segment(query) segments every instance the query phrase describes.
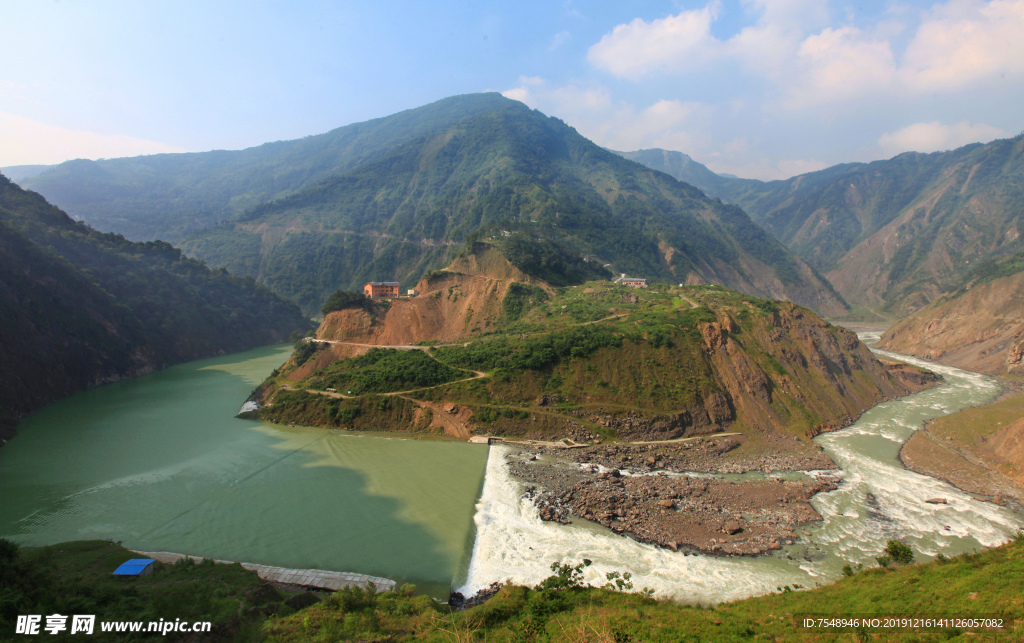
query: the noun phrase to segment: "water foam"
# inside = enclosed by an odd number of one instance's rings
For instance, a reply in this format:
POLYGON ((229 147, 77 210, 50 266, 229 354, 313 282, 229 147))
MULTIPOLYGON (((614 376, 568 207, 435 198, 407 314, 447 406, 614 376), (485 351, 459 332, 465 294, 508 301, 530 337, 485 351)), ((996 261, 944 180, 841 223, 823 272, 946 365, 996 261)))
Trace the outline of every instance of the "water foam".
POLYGON ((549 575, 551 562, 576 564, 586 557, 594 562, 587 570, 586 581, 600 586, 609 571, 631 571, 636 589, 650 587, 658 596, 683 602, 708 604, 768 593, 784 585, 810 587, 838 579, 845 563, 872 565, 889 538, 900 538, 912 546, 920 560, 941 553, 950 554, 1001 544, 1024 525, 1024 518, 1010 509, 979 501, 943 481, 903 469, 896 456, 899 447, 927 419, 991 401, 1000 388, 993 378, 878 350, 881 354, 939 372, 947 381, 939 387, 874 407, 849 429, 819 436, 816 440, 841 468, 841 487, 811 500, 824 522, 802 528, 803 540, 778 554, 756 558, 718 557, 676 553, 622 537, 584 520, 570 525, 543 522, 510 472, 507 461, 511 447, 491 446, 484 485, 475 516, 477 535, 465 585, 458 590, 468 595, 498 580, 533 586, 549 575), (928 504, 926 499, 944 497, 948 504, 928 504))

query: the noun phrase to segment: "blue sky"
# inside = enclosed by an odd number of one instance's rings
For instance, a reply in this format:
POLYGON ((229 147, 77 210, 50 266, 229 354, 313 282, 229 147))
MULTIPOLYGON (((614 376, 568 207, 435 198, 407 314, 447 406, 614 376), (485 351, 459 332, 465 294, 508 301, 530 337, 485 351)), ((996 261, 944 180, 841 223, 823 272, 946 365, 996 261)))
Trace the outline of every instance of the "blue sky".
POLYGON ((1024 0, 883 1, 793 0, 466 2, 237 2, 53 0, 4 0, 0 45, 0 166, 161 152, 233 149, 314 134, 462 93, 497 90, 568 122, 599 144, 621 150, 661 147, 683 151, 718 171, 758 178, 779 178, 845 161, 885 158, 907 150, 934 151, 1021 133, 1024 119, 1024 0))

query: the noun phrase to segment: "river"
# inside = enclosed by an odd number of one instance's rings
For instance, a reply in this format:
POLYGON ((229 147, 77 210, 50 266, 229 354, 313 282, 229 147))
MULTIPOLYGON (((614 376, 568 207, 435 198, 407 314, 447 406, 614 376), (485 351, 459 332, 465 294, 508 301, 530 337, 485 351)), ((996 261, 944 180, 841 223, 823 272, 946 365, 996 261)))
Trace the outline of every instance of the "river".
POLYGON ((784 585, 810 587, 839 579, 843 564, 873 564, 888 538, 902 538, 923 561, 941 552, 948 555, 1004 543, 1024 522, 1013 510, 981 502, 943 482, 905 470, 897 460, 898 447, 926 420, 992 400, 1000 389, 994 378, 902 357, 941 373, 947 381, 937 388, 873 407, 849 428, 815 438, 842 468, 843 485, 811 500, 825 521, 802 529, 802 540, 774 555, 757 558, 727 558, 677 553, 632 541, 584 520, 568 526, 542 522, 505 465, 509 447, 404 439, 399 435, 353 433, 274 425, 233 417, 250 390, 289 355, 290 347, 280 346, 177 366, 155 374, 86 392, 45 407, 22 422, 18 436, 0 451, 0 535, 30 546, 80 539, 112 539, 139 550, 174 552, 282 566, 359 572, 413 583, 434 596, 445 597, 453 581, 467 594, 500 579, 533 585, 550 574, 550 563, 593 560, 587 580, 600 584, 608 571, 631 571, 636 588, 651 587, 660 596, 703 605, 771 592, 784 585), (948 505, 925 504, 932 497, 946 497, 948 505))
POLYGON ((181 365, 141 378, 113 384, 67 398, 34 413, 19 426, 19 434, 0 450, 0 535, 29 546, 81 539, 113 539, 140 551, 166 551, 288 567, 358 572, 412 583, 435 596, 447 598, 453 577, 464 576, 473 537, 473 508, 481 489, 487 446, 287 427, 233 417, 251 390, 290 355, 291 346, 280 346, 181 365))
MULTIPOLYGON (((946 382, 932 389, 875 406, 850 427, 815 439, 841 468, 842 483, 837 490, 816 495, 811 502, 825 520, 801 529, 802 540, 772 555, 750 558, 685 555, 623 538, 602 527, 578 519, 570 527, 541 521, 529 501, 524 499, 505 462, 511 447, 491 447, 483 492, 476 508, 477 537, 466 583, 459 590, 468 595, 498 579, 533 585, 549 575, 551 562, 579 563, 584 557, 593 561, 585 576, 588 583, 601 584, 609 571, 631 571, 635 588, 652 588, 659 597, 705 605, 773 592, 784 586, 816 587, 839 579, 845 564, 872 566, 890 538, 899 538, 911 546, 920 562, 942 553, 947 556, 1001 544, 1024 525, 1024 517, 1011 508, 980 501, 942 481, 906 470, 898 460, 899 447, 927 420, 992 401, 1001 390, 995 378, 877 350, 880 354, 933 370, 943 376, 946 382), (947 498, 947 505, 927 504, 925 500, 937 497, 947 498)), ((876 340, 878 335, 867 334, 861 339, 876 340)))

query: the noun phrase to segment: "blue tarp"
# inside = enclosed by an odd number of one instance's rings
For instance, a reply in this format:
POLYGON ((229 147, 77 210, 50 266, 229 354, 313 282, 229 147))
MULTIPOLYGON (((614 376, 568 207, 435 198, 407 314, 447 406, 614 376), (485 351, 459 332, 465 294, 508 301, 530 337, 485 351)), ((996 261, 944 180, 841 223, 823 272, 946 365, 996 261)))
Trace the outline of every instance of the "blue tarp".
POLYGON ((127 576, 137 576, 142 574, 151 564, 155 562, 155 559, 131 559, 118 567, 113 573, 114 575, 127 576))

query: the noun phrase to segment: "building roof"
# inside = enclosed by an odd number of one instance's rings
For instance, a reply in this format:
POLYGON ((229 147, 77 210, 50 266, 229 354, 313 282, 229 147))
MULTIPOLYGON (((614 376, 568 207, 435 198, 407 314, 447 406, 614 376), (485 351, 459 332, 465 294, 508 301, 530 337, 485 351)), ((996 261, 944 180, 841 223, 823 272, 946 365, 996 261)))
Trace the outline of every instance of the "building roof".
POLYGON ((140 574, 149 566, 153 563, 156 562, 155 559, 131 559, 118 567, 113 573, 114 575, 125 576, 135 576, 140 574))
POLYGON ((400 286, 400 282, 368 282, 364 285, 375 286, 392 286, 396 287, 400 286))

